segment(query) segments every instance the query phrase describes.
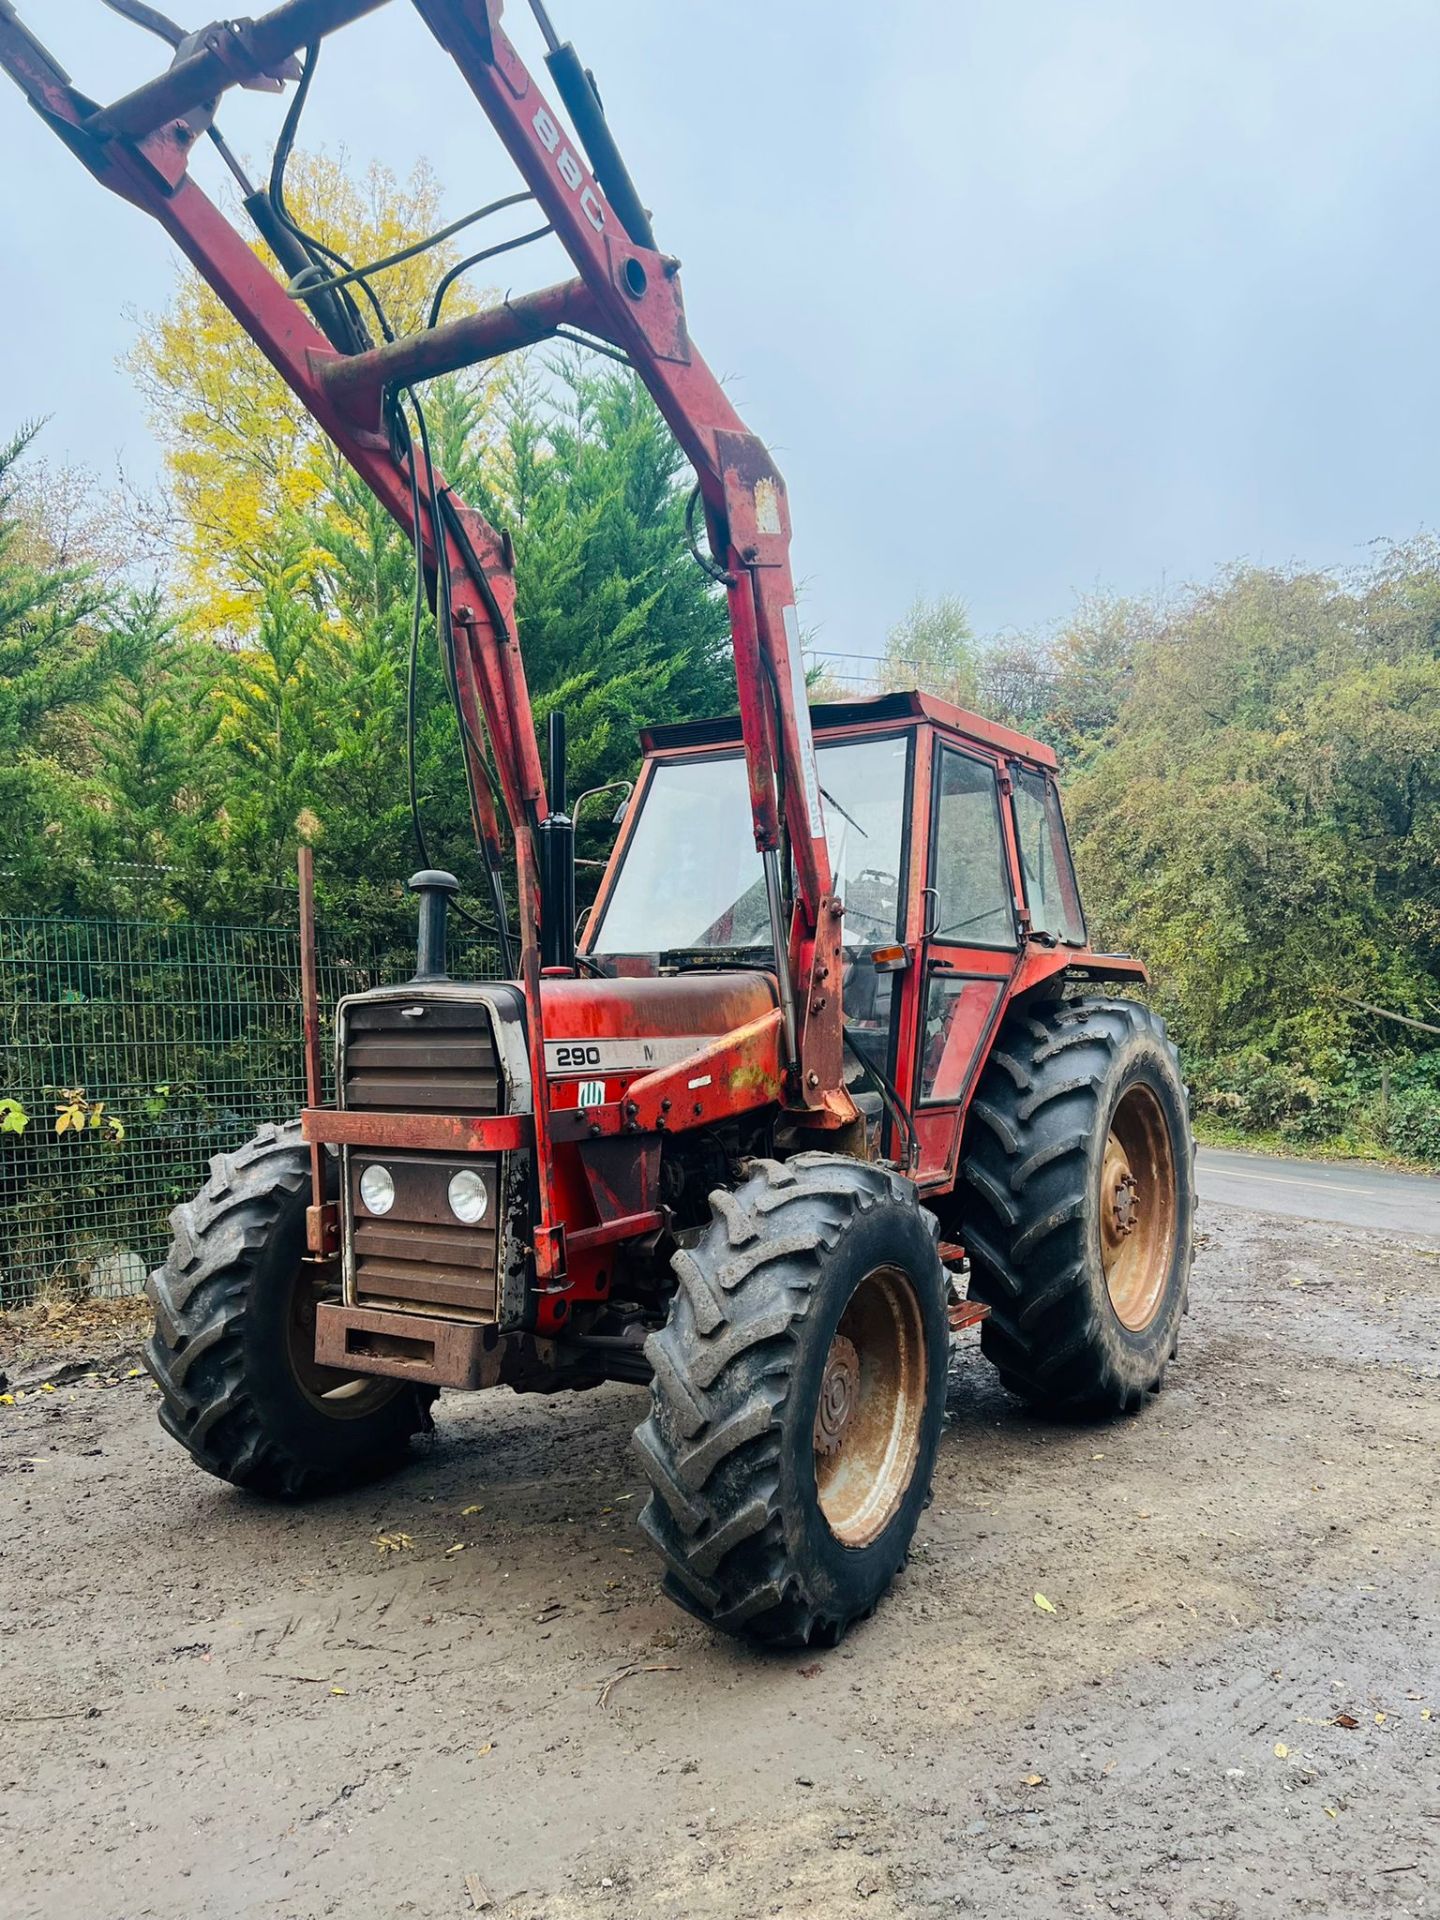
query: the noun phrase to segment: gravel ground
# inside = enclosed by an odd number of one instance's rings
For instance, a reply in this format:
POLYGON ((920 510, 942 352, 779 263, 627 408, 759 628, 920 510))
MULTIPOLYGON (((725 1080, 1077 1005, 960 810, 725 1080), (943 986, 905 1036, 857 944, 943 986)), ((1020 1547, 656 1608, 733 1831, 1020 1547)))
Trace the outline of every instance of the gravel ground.
POLYGON ((764 1656, 716 1638, 663 1601, 632 1519, 642 1490, 626 1444, 644 1397, 624 1388, 546 1401, 501 1394, 441 1401, 439 1432, 393 1480, 301 1509, 272 1509, 202 1476, 156 1427, 151 1383, 89 1331, 95 1377, 52 1377, 63 1354, 10 1334, 11 1406, 0 1406, 0 1908, 8 1920, 447 1915, 546 1920, 923 1914, 1184 1916, 1199 1920, 1440 1913, 1440 1246, 1210 1207, 1203 1211, 1191 1316, 1165 1395, 1138 1418, 1105 1428, 1042 1423, 1007 1398, 972 1345, 959 1351, 935 1490, 909 1568, 877 1616, 831 1654, 764 1656))

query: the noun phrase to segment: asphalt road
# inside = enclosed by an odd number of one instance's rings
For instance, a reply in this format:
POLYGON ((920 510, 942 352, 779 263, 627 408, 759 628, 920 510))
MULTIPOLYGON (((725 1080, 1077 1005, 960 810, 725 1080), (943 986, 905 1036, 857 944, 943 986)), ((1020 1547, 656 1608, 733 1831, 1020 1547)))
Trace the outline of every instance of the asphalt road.
POLYGON ((1353 1162, 1289 1161, 1250 1153, 1201 1148, 1197 1154, 1197 1180, 1200 1197, 1211 1202, 1294 1218, 1351 1225, 1412 1236, 1440 1237, 1440 1176, 1410 1174, 1353 1162))

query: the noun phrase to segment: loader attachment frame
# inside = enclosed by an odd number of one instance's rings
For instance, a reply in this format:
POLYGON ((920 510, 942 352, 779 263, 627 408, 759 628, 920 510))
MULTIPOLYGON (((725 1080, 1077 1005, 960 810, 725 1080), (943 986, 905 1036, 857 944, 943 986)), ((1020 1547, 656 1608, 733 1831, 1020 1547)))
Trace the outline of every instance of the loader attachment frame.
MULTIPOLYGON (((503 0, 410 0, 435 39, 450 54, 576 270, 570 281, 376 347, 335 323, 334 293, 304 299, 304 272, 286 282, 190 175, 191 150, 208 133, 238 174, 213 122, 226 90, 239 85, 277 91, 300 76, 298 54, 392 0, 291 0, 258 18, 222 21, 182 37, 169 70, 106 106, 86 96, 22 22, 10 0, 0 0, 0 61, 44 120, 100 183, 159 222, 401 527, 415 533, 438 615, 449 613, 475 835, 493 881, 502 861, 502 831, 481 744, 487 740, 517 866, 518 974, 527 1009, 537 1181, 536 1270, 542 1282, 564 1268, 563 1232, 554 1219, 540 987, 541 892, 536 841, 547 803, 519 640, 510 541, 430 471, 421 447, 399 447, 386 425, 386 393, 580 327, 627 360, 640 376, 696 472, 717 574, 727 597, 755 840, 764 864, 780 997, 784 1104, 821 1129, 848 1126, 855 1112, 844 1087, 840 998, 831 979, 841 910, 831 883, 789 555, 790 523, 784 482, 764 446, 746 427, 688 335, 677 259, 659 249, 584 67, 531 0, 547 42, 546 61, 575 131, 550 102, 502 28, 503 0)), ((244 201, 273 254, 295 248, 254 190, 244 201)))

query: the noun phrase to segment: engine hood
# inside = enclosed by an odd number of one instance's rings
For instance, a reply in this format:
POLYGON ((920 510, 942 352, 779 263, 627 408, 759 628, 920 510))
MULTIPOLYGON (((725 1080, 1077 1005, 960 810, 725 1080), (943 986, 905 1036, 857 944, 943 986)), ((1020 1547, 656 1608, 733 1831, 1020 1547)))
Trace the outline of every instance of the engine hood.
POLYGON ((676 1063, 732 1031, 770 1012, 779 1003, 775 981, 768 973, 738 970, 720 973, 695 973, 655 978, 546 978, 540 987, 548 1078, 637 1075, 676 1063))

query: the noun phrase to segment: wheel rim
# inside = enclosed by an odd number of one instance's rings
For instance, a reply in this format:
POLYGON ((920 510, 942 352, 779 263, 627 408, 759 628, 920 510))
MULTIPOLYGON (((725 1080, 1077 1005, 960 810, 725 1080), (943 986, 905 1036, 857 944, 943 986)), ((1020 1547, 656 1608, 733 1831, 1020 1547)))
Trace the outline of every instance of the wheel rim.
POLYGON ((307 1399, 329 1418, 346 1419, 367 1415, 395 1394, 397 1382, 383 1377, 350 1374, 318 1364, 315 1358, 316 1310, 322 1300, 339 1298, 334 1262, 316 1264, 302 1260, 292 1291, 287 1327, 288 1358, 294 1378, 307 1399))
POLYGON ((1172 1262, 1177 1212, 1175 1163, 1170 1130, 1156 1093, 1146 1085, 1136 1084, 1124 1093, 1113 1114, 1101 1166, 1099 1219, 1102 1261, 1111 1305, 1122 1326, 1138 1333, 1153 1323, 1164 1295, 1172 1262))
POLYGON ((820 1508, 832 1532, 845 1546, 862 1547, 878 1536, 899 1508, 915 1472, 925 1400, 925 1348, 918 1302, 910 1278, 894 1267, 879 1267, 863 1278, 850 1297, 830 1345, 822 1375, 814 1426, 814 1461, 820 1508))

